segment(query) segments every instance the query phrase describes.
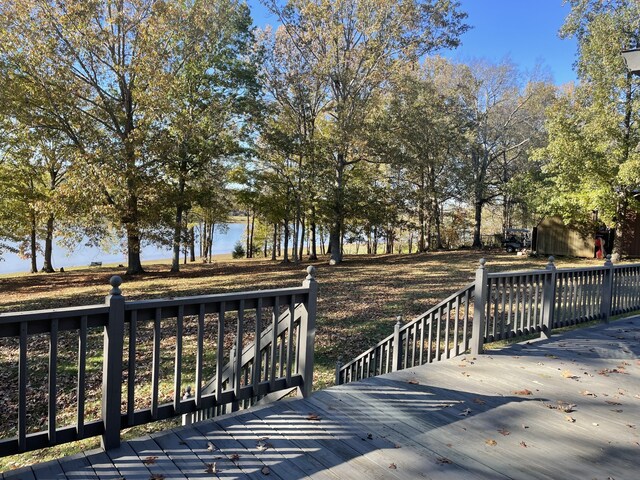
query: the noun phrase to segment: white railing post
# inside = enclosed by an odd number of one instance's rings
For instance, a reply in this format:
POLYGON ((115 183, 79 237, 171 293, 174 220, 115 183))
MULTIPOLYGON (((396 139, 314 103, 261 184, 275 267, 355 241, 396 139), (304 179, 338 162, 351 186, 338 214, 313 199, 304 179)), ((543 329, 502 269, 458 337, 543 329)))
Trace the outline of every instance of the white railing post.
POLYGON ((541 330, 541 338, 546 339, 550 338, 553 325, 553 321, 555 312, 556 288, 556 268, 554 262, 554 257, 550 255, 546 269, 551 272, 545 278, 545 282, 543 290, 543 310, 541 330))
MULTIPOLYGON (((303 383, 301 389, 301 393, 304 398, 311 394, 313 385, 314 359, 314 350, 316 326, 317 302, 318 285, 314 277, 316 269, 312 265, 307 268, 307 275, 302 285, 308 289, 308 299, 306 305, 306 310, 302 315, 300 321, 300 334, 301 338, 299 356, 299 370, 302 376, 303 383)), ((275 343, 277 336, 275 331, 272 339, 275 343)))
POLYGON ((474 292, 474 312, 472 328, 471 347, 471 354, 475 356, 483 352, 484 333, 486 318, 486 308, 488 293, 487 271, 485 267, 486 261, 483 257, 479 263, 479 267, 476 272, 474 292))
MULTIPOLYGON (((102 419, 104 426, 104 431, 101 441, 102 446, 105 450, 120 447, 122 368, 125 310, 125 298, 121 294, 120 286, 123 280, 118 276, 111 276, 110 283, 112 287, 109 295, 105 299, 105 304, 109 306, 109 314, 108 323, 104 329, 103 375, 102 384, 102 419)), ((130 362, 136 359, 129 359, 130 362)))
POLYGON ((614 278, 613 269, 613 263, 611 259, 611 255, 607 255, 604 265, 607 268, 604 272, 603 285, 601 303, 601 313, 603 322, 608 323, 611 315, 613 299, 613 282, 614 278))
POLYGON ((393 344, 392 363, 391 367, 393 372, 397 371, 401 369, 402 347, 401 337, 400 333, 400 329, 402 325, 401 318, 403 317, 399 316, 397 318, 397 322, 394 327, 393 344))

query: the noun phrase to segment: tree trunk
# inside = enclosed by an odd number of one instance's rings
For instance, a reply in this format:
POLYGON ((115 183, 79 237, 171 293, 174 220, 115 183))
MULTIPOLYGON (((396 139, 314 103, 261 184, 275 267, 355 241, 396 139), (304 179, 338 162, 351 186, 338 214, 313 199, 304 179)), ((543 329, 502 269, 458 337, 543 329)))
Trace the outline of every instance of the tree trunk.
POLYGON ((282 242, 281 225, 279 221, 276 225, 276 229, 277 235, 276 233, 277 239, 277 257, 281 257, 282 255, 282 242))
POLYGON ((316 239, 317 226, 315 220, 315 206, 312 209, 312 218, 310 226, 311 232, 311 253, 309 257, 309 261, 313 261, 317 260, 317 237, 316 239))
POLYGON ((181 240, 183 228, 182 222, 183 218, 183 207, 181 203, 176 206, 176 210, 173 236, 172 255, 172 265, 170 271, 176 273, 174 272, 179 272, 180 252, 181 240))
POLYGON ((189 230, 189 239, 190 255, 190 259, 191 263, 196 261, 195 250, 195 226, 192 225, 189 230))
POLYGON ((284 249, 283 263, 288 263, 289 261, 289 251, 288 253, 289 245, 289 226, 288 219, 284 219, 284 242, 283 251, 284 249))
POLYGON ((141 248, 140 235, 137 227, 134 223, 130 223, 125 226, 127 235, 128 267, 127 265, 126 275, 131 275, 144 273, 144 270, 141 264, 140 253, 141 248))
POLYGON ((248 208, 247 210, 246 231, 246 255, 245 253, 246 258, 251 258, 250 255, 251 254, 250 243, 251 239, 250 238, 250 212, 248 208))
POLYGON ((36 217, 35 212, 31 212, 31 216, 30 243, 31 265, 31 269, 30 273, 38 273, 37 264, 37 244, 36 227, 37 229, 36 221, 36 217))
POLYGON ((305 216, 301 214, 300 221, 300 225, 299 232, 300 230, 299 250, 298 248, 299 254, 299 261, 302 261, 303 252, 305 237, 305 216))
POLYGON ((253 211, 252 214, 251 219, 250 236, 250 240, 249 245, 251 250, 250 251, 250 258, 254 258, 254 241, 255 221, 255 211, 253 211))
POLYGON ((343 231, 344 213, 343 196, 344 198, 344 180, 345 158, 343 153, 337 153, 336 175, 332 211, 333 218, 330 227, 330 238, 329 242, 331 246, 330 264, 336 264, 341 263, 343 257, 341 239, 343 231))
POLYGON ((215 227, 215 223, 211 223, 210 230, 208 236, 208 248, 207 246, 208 254, 208 262, 211 263, 212 261, 212 256, 213 242, 215 227))
POLYGON ((473 241, 472 248, 481 248, 482 246, 480 232, 481 232, 482 210, 483 204, 481 200, 476 200, 475 205, 475 218, 474 216, 475 221, 474 226, 473 241))
POLYGON ((138 198, 135 192, 135 182, 130 177, 127 181, 128 192, 126 205, 126 209, 122 214, 121 222, 125 229, 127 237, 127 249, 128 261, 126 273, 128 275, 143 274, 144 270, 141 264, 141 260, 140 256, 141 250, 141 246, 139 224, 138 198))
POLYGON ((273 239, 271 257, 271 261, 275 261, 277 257, 276 256, 277 250, 276 246, 278 242, 277 234, 278 230, 278 224, 274 222, 273 235, 273 239))
POLYGON ((200 222, 199 225, 199 255, 201 259, 206 259, 205 249, 206 235, 206 222, 200 222))
POLYGON ((443 249, 442 239, 441 234, 441 221, 440 206, 435 196, 432 200, 433 204, 433 208, 432 215, 435 226, 435 249, 443 249))
POLYGON ((52 262, 53 235, 54 225, 54 216, 51 212, 47 220, 46 229, 45 247, 44 254, 44 263, 42 271, 48 273, 52 273, 55 271, 52 262))
POLYGON ((422 169, 421 172, 419 194, 419 209, 418 214, 420 226, 420 238, 418 244, 418 252, 426 252, 427 250, 426 228, 425 221, 426 223, 425 214, 425 193, 426 185, 424 169, 422 169))

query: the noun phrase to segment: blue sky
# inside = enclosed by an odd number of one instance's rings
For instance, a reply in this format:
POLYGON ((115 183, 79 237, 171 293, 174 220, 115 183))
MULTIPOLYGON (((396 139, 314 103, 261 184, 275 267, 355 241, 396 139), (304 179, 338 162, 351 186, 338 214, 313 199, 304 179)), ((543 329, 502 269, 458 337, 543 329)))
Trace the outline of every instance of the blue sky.
MULTIPOLYGON (((563 6, 563 0, 461 0, 462 9, 469 14, 467 21, 473 28, 462 37, 462 45, 454 51, 439 52, 454 60, 464 62, 476 59, 486 59, 490 61, 497 62, 507 57, 524 70, 531 70, 538 64, 545 68, 552 77, 554 82, 559 85, 576 79, 573 67, 576 57, 576 42, 571 39, 559 39, 558 31, 569 11, 568 6, 563 6)), ((248 0, 256 26, 277 25, 277 20, 267 12, 258 0, 248 0)))

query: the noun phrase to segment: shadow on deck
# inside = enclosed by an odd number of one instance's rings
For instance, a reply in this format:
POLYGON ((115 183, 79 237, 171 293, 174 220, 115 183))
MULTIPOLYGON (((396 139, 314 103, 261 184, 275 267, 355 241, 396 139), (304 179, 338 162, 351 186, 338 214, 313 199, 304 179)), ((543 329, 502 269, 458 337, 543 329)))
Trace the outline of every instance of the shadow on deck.
POLYGON ((465 479, 544 479, 636 479, 640 452, 640 360, 640 316, 554 336, 551 340, 518 344, 474 358, 468 356, 406 370, 317 392, 309 398, 287 401, 123 443, 119 450, 93 452, 4 474, 4 478, 145 479, 195 478, 358 479, 428 478, 465 479))

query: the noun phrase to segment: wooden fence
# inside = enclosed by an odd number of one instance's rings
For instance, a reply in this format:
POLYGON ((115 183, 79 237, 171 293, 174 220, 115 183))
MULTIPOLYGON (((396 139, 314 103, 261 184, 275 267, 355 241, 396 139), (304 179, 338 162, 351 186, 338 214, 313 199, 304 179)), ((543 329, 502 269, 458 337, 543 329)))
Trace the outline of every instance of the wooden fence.
POLYGON ((557 269, 551 256, 545 269, 520 272, 488 273, 483 259, 476 273, 475 281, 407 324, 397 323, 393 333, 373 347, 349 362, 336 368, 336 384, 342 384, 406 368, 454 357, 469 351, 474 355, 481 353, 485 343, 538 333, 547 338, 553 329, 595 320, 608 321, 611 316, 640 310, 640 264, 613 265, 609 256, 603 266, 577 269, 557 269))
MULTIPOLYGON (((16 436, 0 438, 0 455, 9 455, 101 435, 104 449, 119 446, 121 429, 181 415, 207 410, 238 409, 274 392, 298 387, 303 395, 309 395, 312 389, 317 290, 313 267, 309 267, 302 287, 248 292, 141 301, 126 301, 120 290, 121 277, 111 277, 112 288, 103 305, 25 312, 0 314, 0 338, 4 346, 14 346, 17 351, 17 364, 1 367, 17 369, 17 414, 13 425, 3 425, 3 432, 15 432, 16 436), (32 394, 33 365, 40 355, 34 355, 36 342, 49 344, 46 354, 47 402, 46 421, 37 422, 32 394), (102 345, 100 373, 102 381, 97 418, 86 419, 87 405, 97 399, 86 398, 85 390, 89 368, 95 360, 88 352, 88 345, 97 338, 102 345), (59 377, 70 369, 76 377, 73 395, 76 405, 73 423, 62 425, 57 399, 59 377), (60 363, 59 340, 60 335, 75 336, 77 343, 76 364, 60 363), (205 378, 213 378, 212 385, 207 385, 205 378)), ((10 386, 4 385, 5 393, 9 395, 10 386)))

